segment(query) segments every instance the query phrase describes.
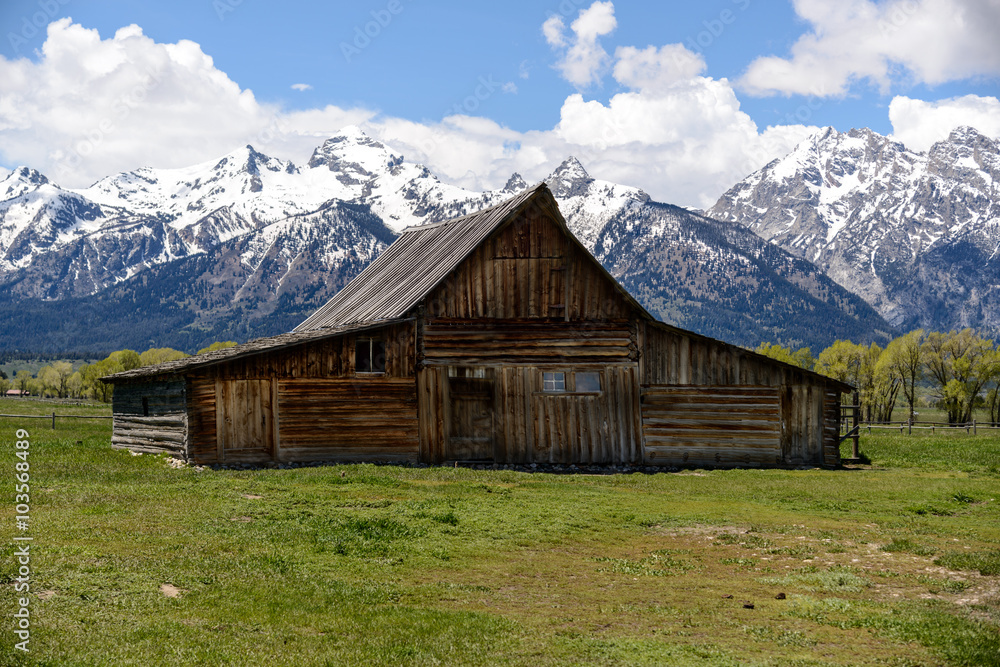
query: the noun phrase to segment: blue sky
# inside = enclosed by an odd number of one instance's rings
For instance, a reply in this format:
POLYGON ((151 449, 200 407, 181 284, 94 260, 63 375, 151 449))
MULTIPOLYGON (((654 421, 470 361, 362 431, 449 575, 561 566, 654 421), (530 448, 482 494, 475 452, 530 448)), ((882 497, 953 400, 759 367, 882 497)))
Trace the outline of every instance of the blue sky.
POLYGON ((687 205, 706 205, 741 177, 786 151, 818 127, 869 127, 922 151, 958 124, 974 124, 987 134, 1000 135, 1000 50, 993 32, 1000 23, 1000 4, 993 0, 794 1, 716 0, 701 2, 593 2, 589 1, 477 3, 382 0, 362 2, 265 2, 261 0, 180 0, 170 3, 117 0, 5 0, 0 9, 0 166, 31 165, 71 186, 83 186, 103 175, 140 166, 173 167, 213 158, 248 142, 269 153, 302 162, 312 148, 346 124, 358 124, 447 180, 472 188, 498 187, 514 169, 531 179, 543 177, 569 153, 577 154, 594 176, 641 186, 659 199, 687 205))

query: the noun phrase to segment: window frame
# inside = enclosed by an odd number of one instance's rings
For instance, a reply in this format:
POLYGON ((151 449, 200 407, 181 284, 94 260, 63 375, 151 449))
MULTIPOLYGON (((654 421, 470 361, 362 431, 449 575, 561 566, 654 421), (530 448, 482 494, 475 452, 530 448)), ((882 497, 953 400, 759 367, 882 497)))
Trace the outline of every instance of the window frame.
POLYGON ((568 393, 568 389, 566 385, 566 377, 567 373, 564 371, 542 371, 542 392, 548 394, 564 394, 568 393), (547 387, 550 380, 552 383, 552 388, 547 387), (556 387, 561 383, 561 388, 556 387), (556 376, 562 376, 557 378, 556 376), (551 378, 547 376, 552 376, 551 378))
POLYGON ((358 337, 355 341, 355 350, 354 369, 356 375, 372 376, 379 375, 385 375, 387 366, 387 347, 383 339, 376 337, 358 337), (361 352, 365 344, 367 344, 367 364, 368 368, 365 370, 359 369, 358 361, 362 358, 359 353, 361 352), (376 344, 381 344, 381 368, 374 368, 376 359, 376 344))

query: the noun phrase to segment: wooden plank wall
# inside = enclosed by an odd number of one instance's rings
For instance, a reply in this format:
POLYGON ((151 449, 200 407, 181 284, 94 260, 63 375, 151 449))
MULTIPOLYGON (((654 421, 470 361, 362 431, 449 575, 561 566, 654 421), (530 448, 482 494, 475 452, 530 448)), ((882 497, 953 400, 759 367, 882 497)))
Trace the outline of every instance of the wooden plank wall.
MULTIPOLYGON (((669 437, 666 433, 645 428, 647 393, 669 386, 710 388, 710 394, 722 392, 728 387, 772 387, 780 398, 778 420, 782 426, 779 455, 768 460, 762 453, 757 459, 759 465, 838 465, 840 448, 834 445, 839 397, 834 387, 813 374, 760 357, 738 347, 646 322, 639 323, 641 381, 643 389, 643 411, 647 458, 651 462, 676 464, 674 456, 667 462, 658 454, 656 459, 650 458, 651 448, 662 447, 669 437), (648 436, 655 432, 652 442, 648 436)), ((719 452, 704 452, 696 464, 727 465, 743 465, 749 453, 753 464, 753 453, 738 451, 719 439, 719 452)), ((696 415, 698 406, 691 406, 696 415)))
POLYGON ((551 216, 541 208, 529 207, 523 215, 499 230, 482 244, 437 288, 424 300, 428 317, 506 319, 547 318, 569 320, 627 320, 631 314, 631 305, 589 257, 570 240, 551 216))
POLYGON ((656 385, 644 388, 642 396, 642 421, 646 463, 659 465, 766 466, 781 464, 781 402, 778 388, 755 386, 656 385))
POLYGON ((600 464, 635 463, 641 460, 639 425, 639 397, 636 368, 632 366, 609 366, 602 369, 602 390, 600 394, 560 394, 543 392, 541 382, 542 372, 526 369, 525 378, 531 389, 531 412, 525 421, 515 421, 519 426, 531 428, 531 450, 526 452, 520 448, 524 439, 521 433, 512 433, 513 440, 507 440, 509 460, 513 449, 517 458, 529 453, 531 462, 600 464))
MULTIPOLYGON (((496 463, 625 463, 641 461, 638 382, 636 364, 603 365, 575 364, 570 366, 542 365, 505 365, 494 368, 496 463), (568 392, 559 394, 542 392, 542 373, 547 371, 577 372, 588 371, 601 373, 602 391, 598 394, 568 392)), ((418 390, 422 396, 419 408, 420 457, 423 461, 439 463, 451 458, 446 446, 451 402, 448 392, 447 367, 427 365, 418 373, 418 390)))
POLYGON ((161 381, 155 382, 120 383, 115 388, 113 399, 113 424, 112 447, 147 453, 163 453, 182 458, 187 457, 187 446, 188 426, 185 411, 185 384, 181 381, 161 381))
POLYGON ((273 460, 275 455, 275 415, 273 395, 273 381, 265 379, 220 380, 216 379, 216 425, 218 458, 226 462, 261 462, 273 460))
POLYGON ((187 392, 189 435, 189 459, 198 463, 218 463, 216 404, 216 378, 206 373, 205 375, 188 377, 187 392))
POLYGON ((386 377, 414 377, 414 322, 405 322, 374 330, 319 340, 238 359, 210 368, 204 371, 220 379, 269 379, 354 377, 355 369, 355 344, 358 339, 377 337, 386 342, 386 377))
POLYGON ((630 360, 637 359, 633 330, 628 321, 594 322, 472 320, 439 318, 427 323, 423 328, 420 355, 424 364, 479 364, 549 362, 556 358, 579 363, 630 360))
POLYGON ((824 425, 823 438, 823 452, 824 464, 828 466, 837 466, 840 462, 840 431, 839 427, 840 419, 841 395, 839 391, 828 389, 824 392, 823 407, 823 421, 824 425))
POLYGON ((400 461, 416 461, 418 457, 417 403, 416 382, 411 378, 385 379, 301 379, 280 381, 278 387, 279 425, 281 456, 283 460, 400 461))
MULTIPOLYGON (((335 337, 268 352, 196 371, 187 377, 187 403, 191 435, 189 449, 191 459, 201 463, 220 463, 218 448, 217 382, 274 381, 278 431, 274 447, 275 455, 281 460, 395 460, 416 458, 417 446, 415 392, 415 326, 411 321, 366 332, 335 337), (386 373, 356 376, 354 367, 356 339, 372 337, 386 341, 386 373), (338 422, 336 416, 354 408, 372 422, 367 439, 359 437, 359 426, 338 422), (310 430, 303 420, 324 413, 326 419, 310 430), (369 452, 360 452, 360 442, 369 442, 369 452), (370 397, 379 395, 385 398, 371 403, 370 397), (336 434, 341 428, 347 428, 342 438, 336 434)), ((259 453, 231 454, 227 453, 226 460, 259 460, 259 453)))

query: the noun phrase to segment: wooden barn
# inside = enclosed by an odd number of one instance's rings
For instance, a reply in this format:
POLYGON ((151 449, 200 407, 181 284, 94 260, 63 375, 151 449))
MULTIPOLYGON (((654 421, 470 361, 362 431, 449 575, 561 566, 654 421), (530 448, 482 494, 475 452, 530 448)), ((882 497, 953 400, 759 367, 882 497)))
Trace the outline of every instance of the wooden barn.
POLYGON ((105 377, 115 385, 113 446, 145 452, 165 452, 200 464, 285 461, 388 461, 731 466, 836 466, 839 462, 839 396, 851 387, 832 379, 657 321, 612 278, 569 230, 549 189, 542 183, 498 205, 464 217, 408 229, 366 269, 294 331, 218 351, 105 377))

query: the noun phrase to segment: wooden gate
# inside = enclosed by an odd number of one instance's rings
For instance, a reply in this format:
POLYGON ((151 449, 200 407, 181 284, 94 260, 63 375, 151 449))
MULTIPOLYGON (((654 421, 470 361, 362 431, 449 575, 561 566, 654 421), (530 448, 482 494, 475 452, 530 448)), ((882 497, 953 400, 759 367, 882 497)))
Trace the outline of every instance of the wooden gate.
POLYGON ((453 460, 471 460, 494 461, 495 440, 494 436, 495 388, 493 375, 491 370, 483 377, 448 377, 449 412, 446 453, 446 458, 453 460))
POLYGON ((253 462, 273 460, 275 456, 276 431, 277 427, 274 409, 276 402, 273 396, 273 384, 271 380, 217 380, 216 385, 216 412, 219 461, 236 462, 253 462))

